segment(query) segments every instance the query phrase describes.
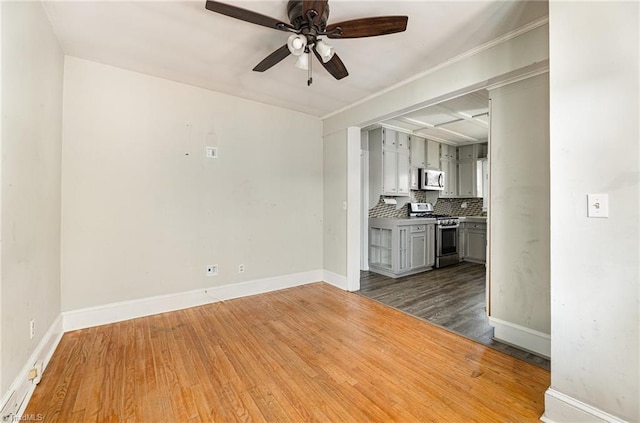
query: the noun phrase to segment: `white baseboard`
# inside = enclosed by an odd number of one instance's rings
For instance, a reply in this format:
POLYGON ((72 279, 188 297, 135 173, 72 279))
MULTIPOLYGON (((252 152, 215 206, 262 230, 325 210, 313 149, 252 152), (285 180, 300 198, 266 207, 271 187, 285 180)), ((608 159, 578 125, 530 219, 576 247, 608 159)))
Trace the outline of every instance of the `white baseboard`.
POLYGON ((42 372, 44 372, 49 362, 63 335, 63 320, 60 314, 46 332, 21 370, 10 386, 8 390, 2 399, 1 406, 2 410, 0 415, 4 421, 19 421, 37 385, 31 382, 28 377, 30 371, 38 360, 42 360, 42 372))
POLYGON ((489 317, 489 324, 494 327, 494 338, 499 341, 527 350, 544 357, 549 358, 550 356, 551 339, 549 334, 538 331, 493 317, 489 317))
MULTIPOLYGON (((99 306, 76 310, 63 312, 64 332, 96 326, 167 312, 203 305, 215 302, 273 291, 321 281, 326 271, 316 270, 312 271, 260 279, 239 283, 201 289, 178 293, 107 304, 99 306)), ((331 280, 326 282, 334 284, 331 280)))
POLYGON ((545 392, 545 411, 541 419, 544 423, 562 423, 566 422, 579 423, 592 423, 597 422, 620 423, 625 423, 625 421, 567 395, 550 388, 545 392))
POLYGON ((323 276, 322 280, 334 286, 344 290, 348 290, 348 286, 347 277, 328 270, 322 270, 323 276))

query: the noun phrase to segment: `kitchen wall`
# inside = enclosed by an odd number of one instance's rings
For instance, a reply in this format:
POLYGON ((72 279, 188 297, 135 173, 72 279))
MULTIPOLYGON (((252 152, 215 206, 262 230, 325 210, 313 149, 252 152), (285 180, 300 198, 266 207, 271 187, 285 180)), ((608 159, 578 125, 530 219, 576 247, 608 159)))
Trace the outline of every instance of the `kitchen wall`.
POLYGON ((0 141, 1 154, 0 197, 1 256, 0 303, 0 396, 5 397, 10 386, 60 313, 60 188, 63 63, 63 56, 40 2, 0 2, 1 50, 1 124, 0 141), (30 340, 29 325, 31 319, 35 320, 35 336, 30 340))
POLYGON ((490 90, 489 95, 491 100, 490 187, 489 211, 491 215, 489 233, 491 257, 490 268, 490 323, 496 327, 495 337, 549 356, 550 315, 549 236, 549 93, 548 74, 544 74, 490 90), (528 343, 521 343, 520 336, 527 337, 531 334, 535 337, 528 343), (518 335, 510 333, 516 329, 518 335))
POLYGON ((640 421, 640 129, 637 122, 640 110, 640 4, 636 2, 578 2, 550 1, 550 12, 551 198, 551 328, 552 342, 551 387, 546 396, 545 421, 640 421), (605 193, 609 195, 609 218, 587 218, 587 193, 605 193), (607 413, 595 417, 590 410, 607 413))
POLYGON ((71 310, 103 304, 322 269, 323 161, 322 124, 319 119, 303 114, 67 56, 65 64, 62 194, 62 309, 71 310), (217 146, 219 159, 205 159, 205 146, 217 146), (217 263, 220 273, 214 277, 205 277, 205 266, 217 263), (245 273, 238 273, 239 264, 245 264, 245 273))

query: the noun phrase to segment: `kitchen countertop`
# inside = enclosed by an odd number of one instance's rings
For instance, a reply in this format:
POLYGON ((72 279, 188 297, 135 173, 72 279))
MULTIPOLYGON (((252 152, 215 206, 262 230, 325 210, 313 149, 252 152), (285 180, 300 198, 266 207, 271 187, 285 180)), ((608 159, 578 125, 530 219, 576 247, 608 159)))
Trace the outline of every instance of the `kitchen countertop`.
MULTIPOLYGON (((414 222, 418 224, 426 224, 435 223, 436 219, 434 218, 412 217, 405 216, 407 217, 400 217, 378 218, 369 218, 370 221, 387 222, 396 222, 401 223, 408 222, 414 222)), ((487 220, 487 216, 460 216, 456 217, 461 221, 459 222, 482 223, 486 223, 487 220)))
POLYGON ((437 220, 434 218, 430 218, 410 217, 405 217, 381 218, 369 218, 369 221, 373 223, 389 223, 400 224, 398 223, 407 224, 434 224, 437 220))
POLYGON ((459 217, 461 223, 462 222, 481 223, 486 223, 487 219, 486 216, 466 216, 462 217, 459 217))

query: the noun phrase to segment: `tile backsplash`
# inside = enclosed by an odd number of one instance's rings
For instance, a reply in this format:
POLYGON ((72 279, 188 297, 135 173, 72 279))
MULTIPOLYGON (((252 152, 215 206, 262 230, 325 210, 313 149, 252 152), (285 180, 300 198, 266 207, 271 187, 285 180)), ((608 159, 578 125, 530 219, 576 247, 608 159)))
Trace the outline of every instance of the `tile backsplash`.
POLYGON ((448 214, 454 216, 478 216, 482 214, 483 199, 473 197, 471 198, 442 198, 437 201, 434 206, 434 212, 438 214, 448 214), (461 207, 466 203, 466 208, 461 207))
POLYGON ((398 204, 385 204, 383 200, 385 196, 380 196, 378 203, 369 210, 369 218, 402 218, 407 217, 408 213, 406 203, 411 202, 431 202, 434 206, 434 212, 438 214, 449 214, 453 216, 476 216, 482 214, 482 198, 437 198, 437 192, 419 191, 411 191, 411 196, 408 198, 397 197, 398 204), (467 204, 467 208, 462 208, 463 203, 467 204))

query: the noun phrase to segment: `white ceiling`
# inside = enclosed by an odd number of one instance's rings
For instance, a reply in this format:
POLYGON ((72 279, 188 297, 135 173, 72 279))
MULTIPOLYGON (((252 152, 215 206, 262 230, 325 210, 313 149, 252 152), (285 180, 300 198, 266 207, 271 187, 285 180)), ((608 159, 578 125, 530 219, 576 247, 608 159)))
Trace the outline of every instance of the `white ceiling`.
MULTIPOLYGON (((295 58, 291 56, 264 73, 253 72, 252 68, 270 53, 286 43, 287 33, 247 23, 205 10, 205 0, 197 1, 63 1, 55 0, 43 2, 65 54, 299 111, 320 117, 343 108, 392 86, 464 52, 547 15, 548 7, 547 1, 394 1, 330 0, 329 24, 360 17, 387 15, 409 15, 407 32, 364 39, 330 40, 351 74, 338 82, 315 61, 313 86, 306 87, 307 73, 294 67, 295 58)), ((233 0, 228 2, 287 22, 285 0, 241 1, 233 0)))
POLYGON ((383 125, 419 135, 429 139, 454 145, 465 145, 488 141, 489 119, 488 113, 489 99, 488 90, 480 90, 473 93, 450 100, 391 119, 381 122, 383 125))

